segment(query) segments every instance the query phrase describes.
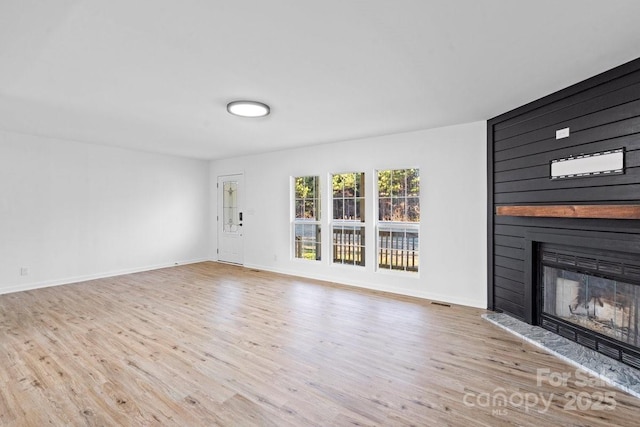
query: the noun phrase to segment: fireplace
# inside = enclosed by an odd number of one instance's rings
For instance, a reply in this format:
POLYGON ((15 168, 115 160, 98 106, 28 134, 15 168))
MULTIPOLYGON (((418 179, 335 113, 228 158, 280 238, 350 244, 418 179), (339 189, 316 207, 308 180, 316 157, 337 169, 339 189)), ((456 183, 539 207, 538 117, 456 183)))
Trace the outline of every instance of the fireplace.
POLYGON ((536 269, 533 276, 537 283, 537 295, 535 308, 540 326, 629 365, 640 369, 640 258, 637 254, 607 251, 601 249, 552 243, 537 242, 536 269))
MULTIPOLYGON (((500 115, 487 121, 488 270, 487 307, 491 310, 504 313, 531 325, 540 326, 628 364, 640 372, 640 348, 638 335, 640 267, 640 119, 636 107, 639 102, 640 58, 500 115)), ((583 351, 582 358, 594 352, 583 351)))

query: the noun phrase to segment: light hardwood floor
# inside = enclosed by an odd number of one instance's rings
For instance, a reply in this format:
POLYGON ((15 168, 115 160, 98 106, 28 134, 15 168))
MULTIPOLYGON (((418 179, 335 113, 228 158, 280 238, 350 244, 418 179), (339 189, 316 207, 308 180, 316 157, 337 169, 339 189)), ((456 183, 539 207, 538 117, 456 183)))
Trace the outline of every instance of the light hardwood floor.
POLYGON ((5 425, 137 425, 318 426, 543 425, 638 425, 640 400, 607 387, 579 384, 574 368, 479 318, 483 310, 433 305, 427 301, 346 288, 325 283, 209 262, 0 296, 0 424, 5 425), (572 393, 582 398, 573 405, 591 408, 585 398, 596 400, 608 392, 616 405, 603 405, 606 410, 571 410, 572 393), (536 371, 547 367, 552 374, 570 373, 567 386, 554 387, 549 381, 536 382, 536 371), (506 407, 492 406, 491 401, 501 390, 510 402, 506 407), (535 404, 534 396, 551 402, 548 411, 541 402, 526 408, 521 399, 535 404))

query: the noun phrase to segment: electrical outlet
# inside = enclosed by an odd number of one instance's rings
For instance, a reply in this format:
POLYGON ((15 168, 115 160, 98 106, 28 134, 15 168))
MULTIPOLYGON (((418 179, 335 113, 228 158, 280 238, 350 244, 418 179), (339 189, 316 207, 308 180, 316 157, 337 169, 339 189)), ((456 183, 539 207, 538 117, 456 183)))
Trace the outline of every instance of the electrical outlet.
POLYGON ((24 267, 23 266, 20 270, 20 275, 23 276, 28 276, 29 273, 28 268, 24 267))
POLYGON ((567 127, 562 129, 556 130, 556 139, 560 139, 567 138, 570 136, 570 128, 567 127))
POLYGON ((273 260, 275 261, 279 260, 278 259, 277 255, 275 254, 274 253, 273 260))

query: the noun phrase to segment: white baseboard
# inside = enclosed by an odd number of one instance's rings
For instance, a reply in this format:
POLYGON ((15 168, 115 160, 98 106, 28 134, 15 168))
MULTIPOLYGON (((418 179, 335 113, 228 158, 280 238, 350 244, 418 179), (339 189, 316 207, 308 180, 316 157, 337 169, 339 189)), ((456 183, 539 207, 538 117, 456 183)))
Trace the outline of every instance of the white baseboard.
MULTIPOLYGON (((390 288, 383 286, 371 286, 367 284, 344 281, 338 280, 334 277, 319 275, 307 275, 262 265, 246 264, 243 267, 266 271, 296 277, 302 277, 315 280, 319 280, 342 285, 378 291, 436 301, 478 308, 486 308, 486 301, 478 301, 470 299, 458 298, 445 295, 440 295, 427 292, 402 292, 395 288, 390 288)), ((210 261, 213 262, 220 262, 216 259, 208 258, 202 258, 184 261, 133 268, 87 275, 64 278, 47 281, 28 283, 5 287, 0 287, 0 294, 4 294, 81 282, 159 269, 171 267, 178 265, 184 265, 210 261)))
POLYGON ((480 300, 461 298, 425 292, 402 291, 396 288, 391 288, 383 286, 372 286, 368 284, 350 282, 338 280, 334 277, 330 277, 321 275, 305 275, 298 272, 293 272, 268 266, 249 264, 245 264, 244 267, 267 271, 297 277, 301 277, 354 287, 400 295, 435 301, 477 308, 486 309, 486 299, 480 300))
POLYGON ((177 266, 197 263, 211 260, 208 258, 197 259, 161 264, 118 270, 87 275, 70 277, 38 282, 27 283, 4 287, 0 287, 0 294, 6 294, 10 293, 69 284, 129 274, 177 266))

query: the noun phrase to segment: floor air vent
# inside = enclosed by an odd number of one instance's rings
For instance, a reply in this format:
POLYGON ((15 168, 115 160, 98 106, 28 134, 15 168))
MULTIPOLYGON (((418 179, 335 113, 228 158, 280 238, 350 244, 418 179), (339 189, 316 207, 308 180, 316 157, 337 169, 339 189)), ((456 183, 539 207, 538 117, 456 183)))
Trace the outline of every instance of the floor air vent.
POLYGON ((451 305, 446 303, 432 301, 431 303, 432 305, 436 305, 446 307, 451 307, 451 305))

